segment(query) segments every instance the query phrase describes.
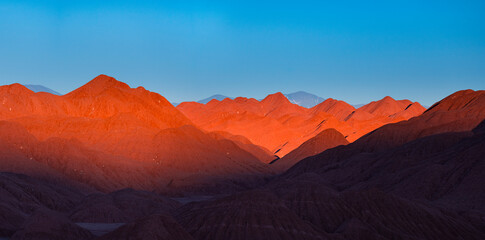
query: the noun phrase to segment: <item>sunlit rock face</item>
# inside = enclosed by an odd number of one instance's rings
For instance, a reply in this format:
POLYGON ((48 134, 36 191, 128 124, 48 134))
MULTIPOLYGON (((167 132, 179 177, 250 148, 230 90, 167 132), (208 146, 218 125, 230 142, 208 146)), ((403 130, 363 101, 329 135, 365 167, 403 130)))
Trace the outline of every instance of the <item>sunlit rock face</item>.
POLYGON ((194 102, 183 102, 176 107, 198 126, 208 131, 222 131, 246 137, 253 143, 265 148, 281 158, 325 129, 333 128, 342 133, 348 142, 352 142, 369 132, 383 125, 408 119, 423 113, 426 109, 418 103, 407 100, 395 100, 389 97, 368 104, 358 109, 344 102, 330 98, 309 109, 293 104, 282 93, 274 93, 260 101, 250 98, 239 97, 234 99, 227 98, 221 101, 215 99, 205 104, 194 102))
POLYGON ((221 184, 229 188, 239 188, 235 182, 246 181, 257 183, 273 171, 264 163, 274 158, 267 150, 254 145, 245 139, 222 134, 209 133, 199 129, 183 114, 175 108, 161 95, 147 91, 143 87, 131 88, 126 84, 106 75, 100 75, 81 87, 65 95, 59 96, 43 92, 35 93, 19 84, 0 87, 0 111, 2 143, 7 152, 2 156, 7 162, 1 170, 32 174, 44 177, 56 174, 75 181, 85 183, 103 191, 111 191, 128 187, 139 189, 163 191, 176 191, 184 189, 211 191, 221 184), (37 170, 29 169, 29 165, 38 165, 37 170), (23 159, 15 162, 11 159, 23 159))

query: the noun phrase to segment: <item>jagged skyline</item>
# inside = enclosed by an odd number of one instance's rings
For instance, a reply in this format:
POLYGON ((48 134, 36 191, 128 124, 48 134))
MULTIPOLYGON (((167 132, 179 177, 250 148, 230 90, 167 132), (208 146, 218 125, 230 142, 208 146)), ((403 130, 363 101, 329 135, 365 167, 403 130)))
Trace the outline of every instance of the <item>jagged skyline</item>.
POLYGON ((164 95, 173 102, 201 99, 218 93, 230 96, 245 96, 259 99, 270 93, 305 91, 326 98, 342 99, 352 103, 363 103, 389 95, 397 99, 408 98, 429 105, 459 89, 484 89, 485 38, 481 23, 485 21, 484 3, 480 1, 452 1, 445 4, 408 1, 401 3, 382 1, 372 4, 357 1, 328 3, 279 1, 262 3, 254 1, 234 2, 229 3, 220 1, 172 3, 129 1, 76 2, 64 1, 1 1, 0 6, 0 22, 5 23, 0 25, 0 48, 2 52, 0 78, 1 85, 17 82, 48 86, 61 93, 66 93, 82 85, 84 81, 100 74, 110 75, 134 87, 141 86, 164 95))

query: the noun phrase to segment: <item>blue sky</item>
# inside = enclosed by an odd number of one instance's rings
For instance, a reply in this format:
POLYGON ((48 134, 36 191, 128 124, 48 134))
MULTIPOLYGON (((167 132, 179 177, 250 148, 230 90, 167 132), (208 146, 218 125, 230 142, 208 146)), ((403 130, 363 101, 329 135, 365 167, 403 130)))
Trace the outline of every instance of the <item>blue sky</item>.
POLYGON ((159 1, 0 1, 0 85, 16 82, 44 85, 64 94, 80 86, 99 74, 108 74, 134 87, 141 85, 150 90, 160 93, 172 102, 201 99, 216 93, 233 96, 263 97, 269 93, 280 91, 286 93, 302 90, 327 98, 332 97, 352 103, 364 103, 389 95, 397 99, 408 98, 428 105, 460 89, 485 89, 485 1, 263 1, 185 1, 178 3, 159 1))

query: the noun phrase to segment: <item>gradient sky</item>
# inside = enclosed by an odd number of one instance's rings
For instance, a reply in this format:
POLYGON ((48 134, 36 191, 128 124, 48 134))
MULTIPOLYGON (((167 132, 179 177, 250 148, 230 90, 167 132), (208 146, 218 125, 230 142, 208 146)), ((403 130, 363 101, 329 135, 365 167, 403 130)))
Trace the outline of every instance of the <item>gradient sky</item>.
POLYGON ((263 97, 269 93, 280 91, 286 93, 302 90, 327 98, 332 97, 352 103, 364 103, 389 95, 397 99, 408 98, 428 105, 460 89, 485 89, 485 1, 412 1, 263 1, 184 1, 180 3, 168 1, 0 1, 0 84, 20 83, 44 85, 65 94, 101 74, 107 74, 134 87, 142 85, 149 90, 160 93, 172 102, 201 99, 217 93, 233 96, 263 97))

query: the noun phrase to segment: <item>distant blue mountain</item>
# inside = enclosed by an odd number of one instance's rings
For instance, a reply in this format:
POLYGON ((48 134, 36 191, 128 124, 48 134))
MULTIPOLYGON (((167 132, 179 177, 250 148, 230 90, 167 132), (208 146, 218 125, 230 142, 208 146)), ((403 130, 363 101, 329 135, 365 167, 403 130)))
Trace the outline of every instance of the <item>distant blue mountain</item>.
POLYGON ((303 91, 299 91, 297 92, 286 94, 284 94, 289 101, 293 103, 301 106, 306 108, 310 108, 317 105, 325 100, 325 99, 315 95, 303 91))
POLYGON ((352 104, 353 107, 357 109, 358 108, 362 107, 363 106, 367 104, 352 104))
MULTIPOLYGON (((207 98, 197 101, 198 103, 205 104, 209 102, 213 99, 217 99, 217 100, 221 101, 226 98, 234 99, 220 94, 216 94, 216 95, 211 96, 207 98)), ((176 106, 180 104, 181 103, 173 102, 171 104, 176 107, 176 106)))
MULTIPOLYGON (((308 108, 310 108, 324 101, 325 99, 315 95, 303 91, 299 91, 297 92, 286 94, 284 94, 287 99, 291 102, 298 105, 308 108)), ((198 101, 198 103, 206 104, 207 103, 213 99, 217 99, 217 100, 221 101, 227 98, 234 99, 224 95, 218 94, 217 94, 210 97, 198 101)), ((263 99, 259 99, 260 102, 263 99)), ((172 103, 176 106, 176 103, 172 103)))
POLYGON ((35 92, 45 92, 57 95, 61 95, 61 94, 51 89, 41 85, 23 85, 26 87, 31 90, 35 92))
POLYGON ((214 99, 221 101, 225 99, 225 98, 229 98, 232 99, 232 98, 219 94, 217 94, 212 96, 198 101, 198 103, 206 104, 207 103, 214 99))

